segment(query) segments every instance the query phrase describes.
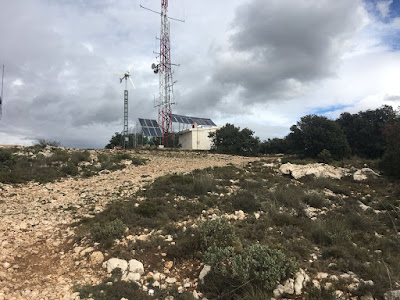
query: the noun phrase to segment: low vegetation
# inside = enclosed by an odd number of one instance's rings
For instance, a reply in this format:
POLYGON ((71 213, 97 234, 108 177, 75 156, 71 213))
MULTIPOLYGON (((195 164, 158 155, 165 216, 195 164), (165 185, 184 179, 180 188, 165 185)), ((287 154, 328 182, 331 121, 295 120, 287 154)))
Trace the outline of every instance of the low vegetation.
MULTIPOLYGON (((183 175, 174 174, 161 177, 132 197, 118 199, 112 202, 106 210, 90 219, 83 219, 77 227, 78 237, 81 243, 89 244, 99 242, 98 247, 109 253, 110 257, 130 258, 132 249, 136 250, 135 258, 145 262, 150 270, 163 269, 162 258, 154 259, 156 253, 165 252, 168 259, 174 261, 178 265, 193 266, 185 271, 186 276, 197 277, 200 264, 212 265, 212 270, 205 278, 205 283, 197 287, 208 299, 263 299, 270 296, 277 283, 292 276, 299 268, 303 268, 312 277, 323 271, 338 276, 345 273, 352 272, 365 282, 372 279, 373 285, 361 284, 355 291, 342 281, 332 282, 332 286, 317 288, 312 284, 304 288, 307 299, 334 299, 334 290, 339 289, 354 296, 367 295, 380 298, 396 284, 400 284, 400 241, 399 237, 400 219, 399 200, 400 184, 390 179, 380 178, 363 183, 348 179, 338 180, 323 178, 305 177, 298 181, 278 174, 273 168, 265 167, 271 161, 258 161, 241 168, 234 167, 212 168, 183 175), (139 236, 144 234, 149 236, 145 241, 126 240, 127 235, 139 236), (174 243, 165 241, 164 235, 172 235, 174 243), (240 209, 244 216, 238 218, 240 209)), ((104 286, 92 287, 84 287, 99 290, 104 286)), ((93 299, 104 299, 96 296, 93 290, 93 299)))
POLYGON ((30 181, 35 181, 41 183, 51 182, 69 176, 81 176, 86 177, 95 175, 104 170, 116 170, 125 168, 127 164, 122 161, 129 161, 129 164, 136 165, 140 165, 145 164, 145 160, 128 153, 100 152, 85 150, 76 150, 53 146, 56 142, 43 140, 33 147, 0 148, 0 182, 5 183, 22 183, 30 181))

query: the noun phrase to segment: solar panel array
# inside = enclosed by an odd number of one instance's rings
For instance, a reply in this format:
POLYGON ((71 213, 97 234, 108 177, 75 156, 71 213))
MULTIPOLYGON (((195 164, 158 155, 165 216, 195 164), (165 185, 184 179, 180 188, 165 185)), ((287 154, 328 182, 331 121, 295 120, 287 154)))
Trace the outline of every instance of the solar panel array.
POLYGON ((148 137, 161 137, 163 136, 162 131, 156 120, 144 119, 139 118, 139 122, 142 128, 143 134, 148 137))
POLYGON ((189 124, 197 123, 198 125, 215 126, 217 125, 210 119, 193 117, 184 116, 173 114, 172 115, 172 122, 178 123, 189 124))

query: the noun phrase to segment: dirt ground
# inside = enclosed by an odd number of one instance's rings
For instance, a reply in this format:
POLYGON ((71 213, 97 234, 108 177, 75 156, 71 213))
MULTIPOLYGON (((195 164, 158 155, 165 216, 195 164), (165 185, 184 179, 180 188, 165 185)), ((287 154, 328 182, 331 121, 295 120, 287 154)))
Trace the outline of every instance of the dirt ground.
POLYGON ((236 156, 189 152, 143 152, 135 156, 148 159, 147 164, 142 166, 129 166, 125 169, 113 172, 107 172, 88 178, 68 178, 54 183, 40 184, 32 182, 21 185, 12 185, 0 184, 0 300, 5 299, 75 299, 77 295, 72 292, 75 284, 92 283, 99 283, 105 272, 97 265, 91 265, 84 251, 77 251, 74 238, 74 231, 69 225, 81 217, 88 215, 90 208, 100 211, 112 200, 122 196, 128 196, 135 193, 139 188, 158 177, 170 173, 183 173, 198 169, 217 166, 224 166, 228 164, 241 165, 256 159, 236 156))

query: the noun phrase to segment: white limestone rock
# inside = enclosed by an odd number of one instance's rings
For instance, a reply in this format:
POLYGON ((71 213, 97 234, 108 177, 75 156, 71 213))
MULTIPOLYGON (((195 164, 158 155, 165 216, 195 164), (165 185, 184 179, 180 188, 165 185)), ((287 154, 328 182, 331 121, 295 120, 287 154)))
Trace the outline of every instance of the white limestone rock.
POLYGON ((309 277, 303 269, 300 269, 295 275, 294 286, 294 290, 296 295, 301 295, 302 291, 302 290, 305 285, 310 279, 309 277))
POLYGON ((340 179, 348 174, 349 170, 344 168, 338 168, 328 165, 320 163, 311 164, 303 165, 299 165, 288 163, 282 165, 279 169, 280 172, 285 175, 291 175, 294 179, 298 179, 308 175, 313 175, 318 178, 321 177, 327 178, 340 179))
POLYGON ((121 269, 122 273, 124 273, 127 271, 128 267, 128 262, 125 260, 120 259, 116 258, 112 258, 105 262, 105 266, 107 270, 108 273, 112 273, 113 270, 117 268, 121 269))
POLYGON ((204 266, 199 275, 199 280, 203 285, 204 283, 204 279, 207 274, 211 271, 211 266, 207 265, 204 265, 204 266))
POLYGON ((133 259, 129 261, 129 265, 128 269, 130 273, 137 273, 141 275, 144 273, 144 268, 143 264, 139 261, 135 259, 133 259))
POLYGON ((123 275, 121 279, 122 281, 131 282, 139 282, 141 278, 141 275, 138 273, 130 272, 126 275, 123 275))
POLYGON ((363 168, 361 169, 356 171, 353 175, 354 180, 358 181, 362 181, 367 179, 370 178, 376 178, 380 176, 380 175, 371 169, 369 168, 363 168))

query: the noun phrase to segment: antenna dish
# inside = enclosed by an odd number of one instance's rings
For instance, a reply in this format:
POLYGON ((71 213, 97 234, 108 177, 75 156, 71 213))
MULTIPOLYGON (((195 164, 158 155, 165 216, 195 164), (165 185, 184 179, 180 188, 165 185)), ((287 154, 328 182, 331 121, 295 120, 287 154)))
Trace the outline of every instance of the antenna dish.
POLYGON ((154 63, 152 63, 151 68, 154 69, 156 68, 156 64, 154 63))

